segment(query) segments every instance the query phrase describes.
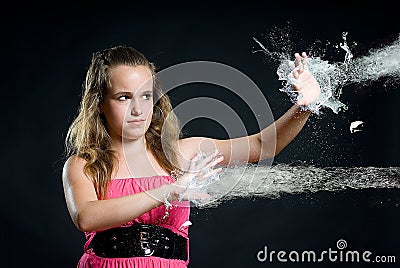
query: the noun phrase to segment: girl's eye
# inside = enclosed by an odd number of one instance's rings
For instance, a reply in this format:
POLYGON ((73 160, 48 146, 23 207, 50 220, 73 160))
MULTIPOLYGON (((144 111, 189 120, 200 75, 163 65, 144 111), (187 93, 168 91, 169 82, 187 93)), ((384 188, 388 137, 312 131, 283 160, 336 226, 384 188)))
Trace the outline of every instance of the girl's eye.
POLYGON ((118 100, 123 101, 127 100, 129 97, 130 96, 124 95, 121 96, 120 97, 119 95, 118 100))
POLYGON ((143 95, 145 99, 150 99, 152 96, 152 94, 148 93, 149 94, 145 94, 143 95))

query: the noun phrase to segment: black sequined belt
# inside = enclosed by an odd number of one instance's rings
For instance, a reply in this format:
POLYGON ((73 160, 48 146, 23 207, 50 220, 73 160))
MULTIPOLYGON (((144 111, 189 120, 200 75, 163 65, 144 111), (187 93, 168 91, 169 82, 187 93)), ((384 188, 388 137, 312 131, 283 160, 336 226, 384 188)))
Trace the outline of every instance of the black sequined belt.
POLYGON ((93 251, 97 256, 109 258, 120 258, 137 257, 152 256, 170 259, 178 259, 186 261, 188 257, 187 254, 187 239, 184 237, 173 232, 172 230, 155 225, 149 224, 133 224, 133 226, 112 228, 107 230, 96 233, 88 247, 93 249, 93 251))

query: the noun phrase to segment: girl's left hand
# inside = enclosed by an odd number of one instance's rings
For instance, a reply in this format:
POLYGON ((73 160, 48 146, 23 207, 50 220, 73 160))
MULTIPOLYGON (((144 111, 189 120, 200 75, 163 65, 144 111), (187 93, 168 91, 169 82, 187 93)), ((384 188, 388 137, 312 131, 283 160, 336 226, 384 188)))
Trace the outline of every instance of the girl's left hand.
POLYGON ((300 96, 297 102, 298 105, 306 106, 316 101, 321 93, 321 89, 317 81, 312 74, 309 69, 307 63, 307 56, 304 51, 301 58, 299 53, 295 53, 295 62, 291 62, 292 72, 288 75, 293 79, 294 77, 295 83, 293 83, 293 87, 300 96))
POLYGON ((183 200, 198 199, 207 199, 210 197, 208 194, 201 192, 192 192, 189 194, 185 193, 189 185, 194 178, 196 178, 201 181, 206 179, 215 173, 218 173, 222 171, 222 168, 218 168, 214 169, 215 166, 220 163, 223 159, 223 155, 216 149, 213 153, 205 154, 202 159, 199 154, 195 155, 191 160, 189 166, 182 176, 175 182, 171 184, 173 188, 170 195, 170 201, 179 199, 182 194, 184 198, 183 200), (208 170, 208 172, 204 171, 208 170))

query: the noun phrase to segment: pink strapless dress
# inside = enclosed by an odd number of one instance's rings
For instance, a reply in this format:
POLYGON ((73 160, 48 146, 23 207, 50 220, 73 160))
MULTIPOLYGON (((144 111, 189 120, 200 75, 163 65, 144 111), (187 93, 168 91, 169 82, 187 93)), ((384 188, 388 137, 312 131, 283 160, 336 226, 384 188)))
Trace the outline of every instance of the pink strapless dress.
MULTIPOLYGON (((168 228, 174 232, 187 238, 187 251, 188 261, 176 259, 167 259, 153 256, 145 257, 115 258, 106 258, 97 256, 88 247, 96 232, 85 232, 86 240, 84 248, 84 252, 77 265, 78 268, 122 268, 141 267, 158 268, 162 267, 179 268, 187 267, 189 260, 189 248, 188 225, 190 210, 190 205, 189 201, 185 201, 179 202, 171 202, 173 206, 169 211, 169 216, 160 223, 160 220, 165 214, 166 207, 164 205, 155 208, 136 218, 120 226, 130 226, 136 223, 153 224, 163 227, 168 228)), ((166 176, 156 176, 137 178, 113 179, 108 188, 107 193, 109 198, 114 198, 128 195, 152 189, 173 181, 172 177, 166 176)))

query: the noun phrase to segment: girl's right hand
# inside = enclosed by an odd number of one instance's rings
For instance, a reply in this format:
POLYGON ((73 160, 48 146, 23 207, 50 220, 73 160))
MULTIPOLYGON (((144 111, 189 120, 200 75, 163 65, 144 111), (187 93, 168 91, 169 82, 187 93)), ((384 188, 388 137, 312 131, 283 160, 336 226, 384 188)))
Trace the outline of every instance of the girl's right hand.
POLYGON ((178 200, 178 198, 183 196, 183 200, 200 199, 209 198, 209 194, 198 192, 191 192, 190 195, 184 193, 191 182, 195 178, 200 181, 205 179, 212 175, 212 174, 221 172, 222 168, 213 169, 217 164, 223 161, 223 155, 217 150, 207 155, 203 155, 202 160, 199 153, 194 156, 191 160, 187 169, 182 176, 178 178, 176 182, 172 183, 172 188, 168 201, 178 200), (204 172, 209 168, 209 172, 204 172))

